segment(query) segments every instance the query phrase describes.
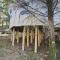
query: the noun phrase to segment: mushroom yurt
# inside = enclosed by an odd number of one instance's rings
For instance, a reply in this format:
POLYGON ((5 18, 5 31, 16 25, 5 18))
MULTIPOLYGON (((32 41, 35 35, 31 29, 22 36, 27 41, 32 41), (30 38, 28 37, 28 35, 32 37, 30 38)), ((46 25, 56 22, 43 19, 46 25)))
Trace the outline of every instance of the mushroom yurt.
POLYGON ((32 44, 34 39, 35 43, 34 41, 34 52, 37 52, 37 46, 40 46, 41 41, 43 40, 44 34, 43 30, 44 22, 40 19, 35 17, 34 15, 30 14, 28 13, 30 12, 26 12, 25 9, 21 8, 17 8, 17 5, 15 4, 10 4, 8 12, 9 12, 10 18, 10 23, 9 28, 11 31, 11 36, 12 46, 14 46, 14 42, 16 38, 18 44, 19 42, 19 38, 22 38, 22 50, 24 51, 25 44, 25 40, 27 40, 26 45, 27 43, 27 47, 29 47, 29 43, 31 43, 32 44))
MULTIPOLYGON (((8 11, 10 16, 10 25, 9 25, 9 28, 11 30, 11 41, 12 41, 12 46, 14 46, 15 38, 17 41, 18 44, 20 40, 19 38, 23 38, 21 39, 22 41, 21 43, 22 43, 22 49, 24 51, 25 48, 25 44, 27 45, 27 47, 29 47, 30 43, 33 44, 33 40, 34 40, 34 52, 36 53, 37 51, 37 47, 40 46, 40 43, 44 40, 44 35, 45 37, 48 36, 48 35, 45 36, 45 32, 47 32, 47 31, 44 31, 44 27, 48 27, 48 24, 47 24, 47 19, 46 20, 43 20, 40 16, 36 15, 34 13, 33 14, 29 12, 31 12, 26 10, 25 8, 22 8, 22 7, 18 8, 17 4, 10 4, 9 7, 8 11), (26 41, 26 42, 25 42, 26 41)), ((59 27, 55 24, 55 29, 58 29, 59 31, 60 27, 59 27)), ((55 22, 54 22, 55 23, 55 22)), ((56 32, 57 32, 57 31, 56 32)), ((48 33, 47 33, 48 34, 48 33)))

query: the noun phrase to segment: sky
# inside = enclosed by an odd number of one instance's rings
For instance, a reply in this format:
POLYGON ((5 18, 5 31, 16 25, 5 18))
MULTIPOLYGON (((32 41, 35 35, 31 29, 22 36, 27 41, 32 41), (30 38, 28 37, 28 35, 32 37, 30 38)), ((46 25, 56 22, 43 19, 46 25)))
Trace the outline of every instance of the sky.
MULTIPOLYGON (((56 19, 59 24, 60 22, 60 12, 54 15, 54 19, 56 22, 56 19)), ((59 7, 59 10, 57 11, 60 11, 60 2, 57 6, 59 7)))

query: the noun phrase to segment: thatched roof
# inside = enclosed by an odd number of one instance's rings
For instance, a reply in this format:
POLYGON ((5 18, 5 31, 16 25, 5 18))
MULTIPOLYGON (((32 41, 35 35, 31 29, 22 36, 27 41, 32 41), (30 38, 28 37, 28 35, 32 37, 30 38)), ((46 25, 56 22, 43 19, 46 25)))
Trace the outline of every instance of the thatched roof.
POLYGON ((21 17, 17 19, 16 17, 14 21, 14 19, 12 20, 10 20, 10 28, 14 27, 15 25, 15 27, 20 26, 33 26, 40 25, 40 26, 45 24, 43 23, 35 17, 33 15, 30 15, 26 16, 19 16, 21 17), (23 20, 23 18, 24 18, 24 19, 23 20))
MULTIPOLYGON (((11 17, 10 17, 10 28, 12 28, 12 27, 17 27, 18 26, 18 27, 21 27, 21 26, 36 26, 36 25, 40 25, 41 26, 42 25, 42 26, 45 25, 45 26, 48 26, 48 22, 47 22, 48 20, 44 18, 44 19, 39 16, 37 16, 37 18, 31 14, 23 14, 25 13, 23 8, 17 8, 15 4, 11 4, 9 8, 9 13, 11 17), (42 22, 42 21, 44 21, 42 22), (22 13, 21 13, 22 12, 22 13), (23 12, 24 12, 24 13, 23 12), (45 19, 45 20, 44 19, 45 19)), ((54 21, 54 25, 55 25, 55 27, 60 27, 60 26, 56 25, 56 21, 54 21)))
MULTIPOLYGON (((21 15, 19 19, 17 16, 14 18, 10 19, 10 28, 20 26, 20 27, 23 26, 45 26, 43 25, 48 26, 48 21, 46 19, 46 23, 43 19, 43 23, 41 18, 40 20, 32 15, 23 15, 22 17, 21 15)), ((60 24, 57 24, 55 20, 54 23, 54 24, 57 29, 59 27, 60 29, 60 24)))
POLYGON ((44 25, 44 23, 43 23, 35 17, 32 15, 27 16, 24 20, 23 19, 21 25, 24 26, 31 26, 40 25, 44 25))

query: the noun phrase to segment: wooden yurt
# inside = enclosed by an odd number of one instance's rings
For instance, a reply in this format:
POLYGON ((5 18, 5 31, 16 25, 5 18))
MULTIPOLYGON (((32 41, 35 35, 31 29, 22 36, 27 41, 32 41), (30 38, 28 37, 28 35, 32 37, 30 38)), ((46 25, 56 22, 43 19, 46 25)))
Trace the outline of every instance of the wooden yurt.
POLYGON ((9 27, 11 31, 11 36, 12 46, 14 46, 14 42, 16 38, 17 39, 17 43, 19 43, 19 38, 22 38, 22 50, 24 51, 25 44, 25 40, 27 40, 26 45, 27 43, 27 47, 29 47, 29 43, 33 44, 33 39, 35 41, 34 44, 34 48, 35 46, 34 51, 35 52, 37 52, 37 46, 40 46, 41 41, 43 40, 44 34, 43 29, 44 23, 40 21, 42 21, 40 18, 40 20, 33 15, 31 14, 25 14, 21 11, 25 9, 21 8, 17 8, 15 4, 11 4, 9 7, 9 11, 8 9, 10 17, 10 26, 9 27), (10 7, 11 7, 11 8, 10 9, 10 7))
MULTIPOLYGON (((34 50, 35 54, 37 51, 37 47, 40 46, 41 41, 45 40, 44 39, 44 36, 48 36, 43 33, 48 31, 43 31, 44 26, 47 26, 48 28, 47 19, 46 21, 39 17, 38 15, 36 18, 34 14, 29 14, 29 13, 25 11, 26 10, 22 8, 18 8, 16 4, 12 4, 9 6, 9 10, 8 10, 10 17, 10 26, 9 27, 11 31, 11 36, 12 46, 14 46, 14 42, 16 38, 17 39, 17 43, 19 43, 19 38, 22 38, 22 48, 23 52, 25 48, 25 43, 27 46, 28 47, 29 47, 29 43, 33 44, 33 39, 34 41, 34 50), (26 39, 26 43, 25 42, 26 39), (43 21, 43 22, 42 23, 42 21, 43 21)), ((58 25, 55 25, 55 29, 58 29, 59 30, 57 26, 58 25)), ((47 32, 46 34, 48 34, 47 32)), ((55 22, 54 21, 54 23, 55 23, 55 22)), ((60 29, 60 26, 59 27, 60 29)))

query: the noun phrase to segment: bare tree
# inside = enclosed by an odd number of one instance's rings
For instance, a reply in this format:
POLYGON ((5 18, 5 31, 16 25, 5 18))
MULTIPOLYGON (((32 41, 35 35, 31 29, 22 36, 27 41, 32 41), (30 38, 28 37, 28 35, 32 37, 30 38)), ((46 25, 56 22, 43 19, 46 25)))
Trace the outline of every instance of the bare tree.
POLYGON ((53 18, 54 10, 57 4, 57 1, 55 0, 56 1, 52 0, 46 0, 46 2, 48 9, 48 20, 49 28, 50 40, 49 38, 50 42, 49 41, 50 45, 50 47, 49 45, 51 56, 51 60, 56 60, 56 50, 55 41, 54 28, 54 22, 53 18), (53 3, 53 1, 54 1, 54 2, 53 3))
POLYGON ((56 60, 56 48, 55 41, 54 28, 54 18, 53 20, 54 14, 54 10, 55 10, 58 3, 58 0, 41 0, 41 2, 45 3, 48 9, 48 20, 49 28, 49 32, 50 36, 49 43, 50 47, 49 45, 50 51, 50 57, 51 55, 50 60, 56 60))

